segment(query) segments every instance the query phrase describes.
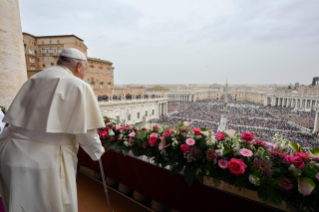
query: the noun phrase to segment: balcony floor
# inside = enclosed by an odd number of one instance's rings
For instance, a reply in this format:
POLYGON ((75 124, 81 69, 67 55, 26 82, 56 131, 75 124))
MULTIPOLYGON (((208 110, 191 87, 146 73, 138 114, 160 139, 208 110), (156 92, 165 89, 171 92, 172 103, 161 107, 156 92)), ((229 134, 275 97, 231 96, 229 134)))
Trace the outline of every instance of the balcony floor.
MULTIPOLYGON (((78 171, 77 176, 78 202, 79 212, 109 212, 108 207, 105 196, 103 185, 102 183, 78 171)), ((121 194, 109 188, 109 196, 111 204, 112 211, 117 212, 148 212, 153 211, 142 206, 121 194)))

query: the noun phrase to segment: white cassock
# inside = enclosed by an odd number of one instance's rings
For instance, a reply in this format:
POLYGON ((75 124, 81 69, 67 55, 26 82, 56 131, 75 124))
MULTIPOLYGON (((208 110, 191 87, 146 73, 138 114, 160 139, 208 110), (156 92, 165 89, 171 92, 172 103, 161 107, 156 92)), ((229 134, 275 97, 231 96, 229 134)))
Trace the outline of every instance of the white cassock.
POLYGON ((105 126, 96 98, 92 89, 88 84, 74 76, 70 70, 63 66, 55 66, 39 73, 30 78, 22 87, 12 103, 2 122, 11 124, 0 136, 0 191, 6 212, 78 212, 76 181, 77 154, 79 145, 90 155, 93 160, 97 160, 101 157, 102 151, 101 141, 95 129, 105 126))

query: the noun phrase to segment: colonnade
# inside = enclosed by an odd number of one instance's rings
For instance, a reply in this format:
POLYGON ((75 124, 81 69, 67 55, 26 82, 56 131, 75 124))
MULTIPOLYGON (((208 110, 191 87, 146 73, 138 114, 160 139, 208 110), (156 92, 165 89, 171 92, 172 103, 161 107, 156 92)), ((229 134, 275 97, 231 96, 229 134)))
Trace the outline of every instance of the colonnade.
POLYGON ((177 101, 192 102, 196 102, 196 94, 191 94, 179 93, 181 94, 177 93, 169 93, 167 94, 168 100, 169 101, 177 101))
POLYGON ((278 106, 288 108, 301 108, 307 110, 315 110, 319 103, 319 98, 309 97, 266 97, 265 100, 264 105, 278 106))

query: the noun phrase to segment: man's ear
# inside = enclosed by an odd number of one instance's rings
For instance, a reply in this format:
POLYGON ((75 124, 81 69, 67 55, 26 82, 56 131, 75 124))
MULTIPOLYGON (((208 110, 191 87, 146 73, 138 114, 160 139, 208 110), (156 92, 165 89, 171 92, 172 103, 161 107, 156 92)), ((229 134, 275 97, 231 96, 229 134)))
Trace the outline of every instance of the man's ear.
POLYGON ((81 73, 81 69, 83 65, 82 62, 79 62, 76 66, 76 71, 77 73, 81 73))

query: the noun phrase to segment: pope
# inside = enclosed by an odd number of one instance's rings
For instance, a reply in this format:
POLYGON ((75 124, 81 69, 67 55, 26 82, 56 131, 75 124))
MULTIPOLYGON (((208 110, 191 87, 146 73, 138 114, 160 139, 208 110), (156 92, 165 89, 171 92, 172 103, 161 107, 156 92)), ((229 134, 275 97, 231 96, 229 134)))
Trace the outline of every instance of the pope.
POLYGON ((9 124, 0 136, 0 191, 5 208, 7 212, 78 212, 76 181, 77 155, 79 145, 88 153, 93 160, 98 160, 106 150, 102 146, 96 129, 105 127, 97 101, 91 86, 83 81, 88 65, 87 59, 83 53, 76 49, 70 48, 62 51, 56 65, 40 72, 26 81, 16 96, 2 121, 9 124))

